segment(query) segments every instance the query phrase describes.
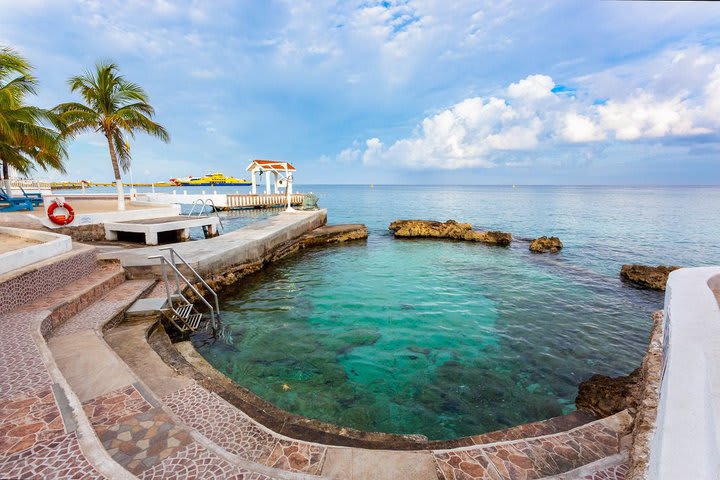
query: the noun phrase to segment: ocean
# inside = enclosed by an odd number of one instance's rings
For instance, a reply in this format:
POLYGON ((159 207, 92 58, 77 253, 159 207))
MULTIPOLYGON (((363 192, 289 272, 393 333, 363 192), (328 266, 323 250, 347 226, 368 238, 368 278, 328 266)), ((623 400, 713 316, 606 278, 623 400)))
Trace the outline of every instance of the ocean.
MULTIPOLYGON (((331 223, 365 223, 369 229, 369 240, 302 251, 242 280, 223 295, 223 322, 232 334, 229 342, 217 341, 203 332, 192 337, 197 348, 215 367, 264 398, 292 412, 367 431, 423 434, 432 439, 444 439, 487 432, 572 411, 578 384, 595 373, 614 376, 628 374, 640 364, 651 325, 651 313, 663 306, 664 293, 640 289, 619 280, 619 270, 624 263, 706 266, 720 263, 719 219, 720 187, 406 186, 349 186, 307 185, 296 189, 317 193, 331 223), (511 232, 515 239, 509 248, 454 241, 395 239, 387 229, 392 220, 413 218, 467 222, 478 228, 511 232), (559 236, 565 246, 561 253, 539 255, 528 252, 528 240, 543 235, 559 236)), ((273 213, 255 211, 225 216, 227 229, 234 229, 273 213)))

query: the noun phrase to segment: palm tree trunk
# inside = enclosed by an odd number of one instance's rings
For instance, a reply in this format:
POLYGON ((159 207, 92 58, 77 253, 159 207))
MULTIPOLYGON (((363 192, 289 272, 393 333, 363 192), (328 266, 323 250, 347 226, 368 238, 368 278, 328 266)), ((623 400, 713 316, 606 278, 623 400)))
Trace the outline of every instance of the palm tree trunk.
POLYGON ((9 175, 9 166, 7 161, 2 161, 2 170, 4 187, 8 195, 12 195, 10 180, 9 175))
POLYGON ((119 166, 113 146, 111 137, 108 133, 106 137, 108 141, 110 155, 113 168, 117 193, 117 200, 118 202, 117 207, 119 211, 125 210, 125 201, 124 197, 123 186, 121 178, 119 166))

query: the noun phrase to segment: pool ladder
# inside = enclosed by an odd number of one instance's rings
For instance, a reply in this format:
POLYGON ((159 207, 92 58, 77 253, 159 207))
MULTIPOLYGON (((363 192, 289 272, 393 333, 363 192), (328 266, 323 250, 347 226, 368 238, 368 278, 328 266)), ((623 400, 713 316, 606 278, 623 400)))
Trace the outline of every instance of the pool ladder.
POLYGON ((182 256, 171 247, 164 247, 159 250, 169 252, 170 258, 166 257, 164 253, 147 257, 151 259, 159 259, 161 263, 162 278, 167 298, 166 306, 162 311, 165 317, 182 333, 197 331, 205 317, 183 293, 184 288, 189 288, 202 303, 208 308, 210 324, 215 331, 219 328, 220 316, 219 300, 216 293, 199 274, 195 269, 190 266, 182 256), (185 267, 213 298, 214 305, 209 302, 180 270, 176 259, 185 267), (168 270, 172 272, 175 281, 169 279, 168 270))
POLYGON ((206 206, 211 208, 210 212, 213 213, 214 212, 217 217, 219 221, 220 228, 224 231, 224 226, 222 220, 220 216, 217 212, 217 209, 212 199, 208 198, 209 199, 199 199, 195 200, 191 209, 187 216, 191 217, 193 214, 197 206, 201 206, 197 213, 198 217, 204 214, 206 206))

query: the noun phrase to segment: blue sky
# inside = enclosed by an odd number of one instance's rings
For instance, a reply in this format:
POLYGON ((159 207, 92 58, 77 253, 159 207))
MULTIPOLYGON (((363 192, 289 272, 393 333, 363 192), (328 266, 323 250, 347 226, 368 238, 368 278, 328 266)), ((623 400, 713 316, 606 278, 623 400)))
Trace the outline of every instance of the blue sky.
MULTIPOLYGON (((36 104, 48 106, 73 99, 64 81, 104 58, 116 61, 127 78, 144 86, 157 110, 157 118, 173 135, 170 145, 140 135, 132 144, 134 179, 151 181, 215 171, 241 176, 250 158, 291 160, 298 168, 298 183, 527 184, 720 184, 720 4, 715 2, 515 1, 344 1, 137 1, 0 0, 0 44, 14 47, 31 60, 41 83, 36 104)), ((71 143, 68 179, 108 180, 111 176, 107 148, 100 135, 86 134, 71 143)))

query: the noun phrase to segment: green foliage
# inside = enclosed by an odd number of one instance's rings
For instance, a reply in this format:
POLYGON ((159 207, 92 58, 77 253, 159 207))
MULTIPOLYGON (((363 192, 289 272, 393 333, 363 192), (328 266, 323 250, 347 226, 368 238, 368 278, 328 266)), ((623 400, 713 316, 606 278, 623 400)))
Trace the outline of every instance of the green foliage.
POLYGON ((56 169, 64 172, 63 162, 67 155, 63 141, 58 130, 62 128, 62 121, 54 112, 25 104, 26 96, 35 94, 36 80, 31 74, 32 66, 14 50, 6 47, 0 47, 0 159, 4 167, 11 166, 25 175, 37 165, 45 170, 56 169))
POLYGON ((97 131, 102 133, 107 139, 116 179, 119 179, 119 168, 126 172, 130 168, 131 154, 128 145, 128 136, 134 138, 136 131, 144 132, 168 143, 170 138, 165 128, 151 119, 155 113, 154 108, 149 103, 149 97, 139 85, 128 81, 118 73, 118 67, 113 63, 98 63, 93 71, 87 71, 81 75, 71 77, 68 81, 71 91, 80 95, 84 103, 65 103, 57 106, 55 110, 65 124, 64 133, 70 137, 86 131, 97 131))

